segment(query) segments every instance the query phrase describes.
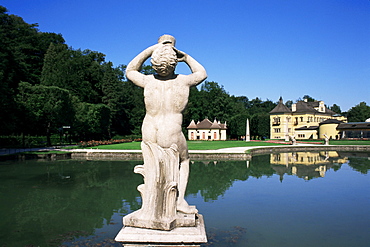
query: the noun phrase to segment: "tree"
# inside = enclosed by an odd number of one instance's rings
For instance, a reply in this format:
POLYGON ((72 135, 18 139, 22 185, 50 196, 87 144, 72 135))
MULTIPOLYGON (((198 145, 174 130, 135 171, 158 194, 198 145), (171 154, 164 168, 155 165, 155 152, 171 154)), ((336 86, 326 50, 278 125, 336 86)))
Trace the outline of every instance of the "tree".
POLYGON ((290 110, 293 104, 293 101, 292 100, 288 100, 287 102, 286 100, 285 106, 287 106, 290 110))
POLYGON ((104 69, 104 75, 102 81, 102 92, 103 94, 102 101, 110 110, 111 115, 110 117, 112 121, 109 130, 109 136, 111 137, 118 134, 124 134, 124 129, 127 127, 123 124, 124 122, 124 84, 122 80, 124 76, 123 75, 124 67, 114 68, 110 62, 103 65, 104 69))
POLYGON ((74 50, 62 44, 51 44, 45 56, 45 60, 41 78, 41 84, 49 86, 55 86, 69 90, 74 96, 78 97, 80 101, 91 103, 102 103, 102 97, 103 95, 101 86, 104 75, 104 59, 105 55, 101 53, 88 50, 80 51, 82 50, 74 50))
POLYGON ((303 98, 305 100, 307 100, 307 102, 315 102, 316 100, 310 96, 308 95, 304 95, 303 98))
POLYGON ((330 111, 331 110, 334 112, 339 114, 342 113, 341 110, 340 106, 339 106, 335 104, 334 104, 330 107, 330 111))
POLYGON ((74 120, 74 110, 72 97, 68 90, 62 89, 54 86, 32 85, 26 82, 22 82, 19 86, 19 93, 17 96, 17 102, 26 112, 30 119, 26 119, 28 124, 32 126, 37 126, 38 129, 44 130, 43 132, 47 137, 47 145, 51 146, 51 133, 64 125, 71 125, 74 120))
POLYGON ((76 120, 74 128, 80 140, 93 140, 91 139, 99 140, 107 138, 109 135, 109 129, 111 121, 111 113, 109 107, 103 104, 94 104, 83 102, 81 102, 76 105, 76 120))
POLYGON ((268 138, 270 135, 270 120, 269 113, 265 112, 266 113, 259 113, 252 116, 251 121, 251 125, 250 123, 251 129, 251 136, 253 136, 261 138, 268 138))
POLYGON ((370 106, 367 105, 366 102, 360 102, 359 104, 351 108, 347 113, 348 122, 363 122, 367 119, 370 118, 370 106))
POLYGON ((28 24, 19 16, 7 14, 8 10, 4 7, 0 5, 0 95, 0 121, 2 125, 0 133, 5 134, 13 133, 21 131, 15 123, 19 122, 17 111, 18 107, 15 101, 15 95, 17 94, 18 86, 21 81, 26 81, 34 85, 40 82, 41 69, 43 65, 44 55, 50 42, 61 43, 65 43, 61 35, 50 33, 43 33, 38 31, 36 24, 28 24))

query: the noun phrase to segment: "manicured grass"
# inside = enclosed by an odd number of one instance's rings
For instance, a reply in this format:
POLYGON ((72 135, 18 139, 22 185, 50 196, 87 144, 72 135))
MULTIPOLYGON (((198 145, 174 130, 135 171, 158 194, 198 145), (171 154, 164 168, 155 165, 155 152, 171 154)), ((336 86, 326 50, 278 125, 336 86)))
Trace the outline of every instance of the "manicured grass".
MULTIPOLYGON (((269 142, 263 141, 252 141, 248 142, 242 141, 188 141, 188 150, 215 150, 223 148, 241 147, 252 146, 268 146, 285 145, 287 144, 269 142)), ((140 150, 141 148, 140 146, 141 142, 131 142, 118 144, 95 146, 97 147, 90 147, 94 149, 127 150, 140 150)), ((370 141, 352 140, 331 140, 330 143, 332 145, 370 145, 370 141)), ((311 142, 321 142, 318 140, 314 140, 311 142)))
POLYGON ((100 149, 117 150, 140 150, 141 148, 141 142, 128 142, 126 143, 115 144, 109 145, 103 145, 92 147, 87 147, 89 148, 96 149, 100 149))
MULTIPOLYGON (((283 145, 285 144, 280 144, 261 141, 253 141, 249 142, 241 141, 188 141, 188 149, 191 150, 214 150, 224 148, 240 147, 251 146, 268 146, 283 145)), ((142 142, 132 142, 128 143, 125 143, 109 145, 105 145, 94 147, 93 148, 101 149, 122 150, 139 150, 141 149, 140 144, 142 142)))
POLYGON ((286 144, 274 143, 267 142, 261 141, 252 141, 248 142, 242 141, 187 141, 189 150, 214 150, 224 148, 240 147, 253 146, 269 146, 284 145, 286 144))
POLYGON ((367 141, 361 140, 330 140, 329 143, 331 145, 370 145, 370 140, 365 140, 367 141))

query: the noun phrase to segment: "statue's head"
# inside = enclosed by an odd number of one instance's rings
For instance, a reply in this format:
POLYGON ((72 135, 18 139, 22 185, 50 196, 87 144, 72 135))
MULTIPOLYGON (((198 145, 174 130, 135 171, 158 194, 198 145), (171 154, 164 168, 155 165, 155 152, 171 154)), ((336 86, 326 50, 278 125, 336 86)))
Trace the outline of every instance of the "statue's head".
POLYGON ((173 73, 177 64, 177 56, 171 44, 164 44, 155 50, 152 54, 151 59, 151 63, 153 68, 156 72, 159 75, 165 77, 173 73))

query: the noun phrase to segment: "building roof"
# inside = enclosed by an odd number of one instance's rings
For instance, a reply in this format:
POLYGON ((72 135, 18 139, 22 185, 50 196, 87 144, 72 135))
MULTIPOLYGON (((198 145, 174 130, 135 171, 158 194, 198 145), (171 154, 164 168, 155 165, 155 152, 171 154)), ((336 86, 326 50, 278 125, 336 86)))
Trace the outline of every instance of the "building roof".
POLYGON ((282 97, 280 97, 278 105, 272 110, 269 112, 270 114, 277 113, 290 113, 292 112, 287 106, 283 104, 283 100, 282 97))
POLYGON ((350 123, 342 123, 337 126, 337 130, 370 130, 370 122, 354 122, 350 123))
POLYGON ((297 130, 315 130, 319 129, 319 126, 310 126, 306 127, 308 126, 302 126, 304 127, 296 128, 294 129, 297 130))
POLYGON ((296 104, 296 113, 306 113, 321 114, 328 115, 332 116, 338 114, 328 108, 324 105, 324 111, 322 112, 316 109, 317 107, 318 109, 320 105, 320 101, 309 102, 303 101, 298 101, 296 104))
POLYGON ((320 105, 325 103, 322 101, 306 102, 308 101, 299 101, 292 106, 292 109, 289 109, 285 104, 284 106, 282 97, 280 97, 278 105, 271 111, 269 112, 270 114, 287 113, 311 114, 316 114, 333 116, 338 114, 329 109, 324 105, 322 106, 324 107, 323 111, 319 111, 320 105))
POLYGON ((296 111, 294 112, 301 113, 314 113, 319 112, 314 108, 316 104, 312 104, 316 102, 308 102, 302 101, 298 101, 296 104, 296 111))
POLYGON ((190 129, 196 129, 197 127, 197 126, 194 121, 193 119, 187 128, 190 129))
POLYGON ((223 124, 222 124, 218 121, 215 119, 213 123, 208 119, 207 118, 201 121, 196 124, 195 125, 195 121, 193 119, 187 128, 188 129, 227 129, 226 122, 223 124))
POLYGON ((319 124, 319 125, 330 124, 340 124, 344 122, 342 121, 340 121, 336 119, 328 119, 320 123, 319 124))

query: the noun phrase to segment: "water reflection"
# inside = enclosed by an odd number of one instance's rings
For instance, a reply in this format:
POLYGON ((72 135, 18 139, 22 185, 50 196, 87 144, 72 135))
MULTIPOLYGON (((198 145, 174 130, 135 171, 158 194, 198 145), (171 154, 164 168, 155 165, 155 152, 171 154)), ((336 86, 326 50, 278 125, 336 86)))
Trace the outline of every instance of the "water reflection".
POLYGON ((341 164, 348 162, 348 157, 343 157, 339 155, 336 151, 325 151, 323 152, 300 152, 282 153, 270 154, 270 162, 272 166, 275 171, 280 177, 280 181, 283 181, 284 174, 290 175, 294 175, 300 178, 307 180, 320 177, 324 177, 327 170, 332 168, 336 170, 340 168, 341 164))
MULTIPOLYGON (((142 181, 142 176, 133 173, 133 167, 143 162, 113 161, 87 161, 66 160, 62 161, 46 161, 0 162, 0 246, 70 246, 74 245, 87 246, 97 244, 109 246, 117 245, 112 240, 121 227, 122 216, 141 207, 140 195, 136 188, 142 181)), ((270 200, 274 199, 273 205, 279 205, 284 198, 276 197, 277 193, 261 197, 267 190, 257 190, 265 187, 271 191, 267 181, 282 181, 281 193, 285 193, 290 184, 285 181, 290 175, 307 180, 318 178, 330 179, 325 177, 330 170, 340 171, 343 165, 347 165, 359 174, 367 174, 370 169, 369 153, 313 152, 306 153, 297 152, 255 156, 249 161, 196 161, 192 163, 187 192, 187 196, 205 203, 199 205, 205 217, 208 234, 218 241, 210 246, 227 246, 225 233, 229 232, 227 241, 239 241, 243 247, 244 235, 253 233, 238 221, 217 223, 213 214, 233 218, 233 212, 240 214, 252 213, 239 219, 245 222, 252 222, 256 214, 259 218, 252 226, 256 227, 264 218, 257 211, 260 206, 253 208, 253 204, 263 199, 262 205, 268 205, 270 200), (229 208, 227 216, 224 210, 217 207, 218 203, 227 203, 229 208), (227 193, 236 193, 238 199, 234 199, 227 193), (252 187, 255 194, 249 194, 252 187), (249 195, 244 199, 240 194, 249 195), (258 186, 253 186, 258 179, 258 186), (248 200, 240 202, 236 200, 248 200)), ((301 184, 297 183, 294 188, 300 188, 301 184)))

